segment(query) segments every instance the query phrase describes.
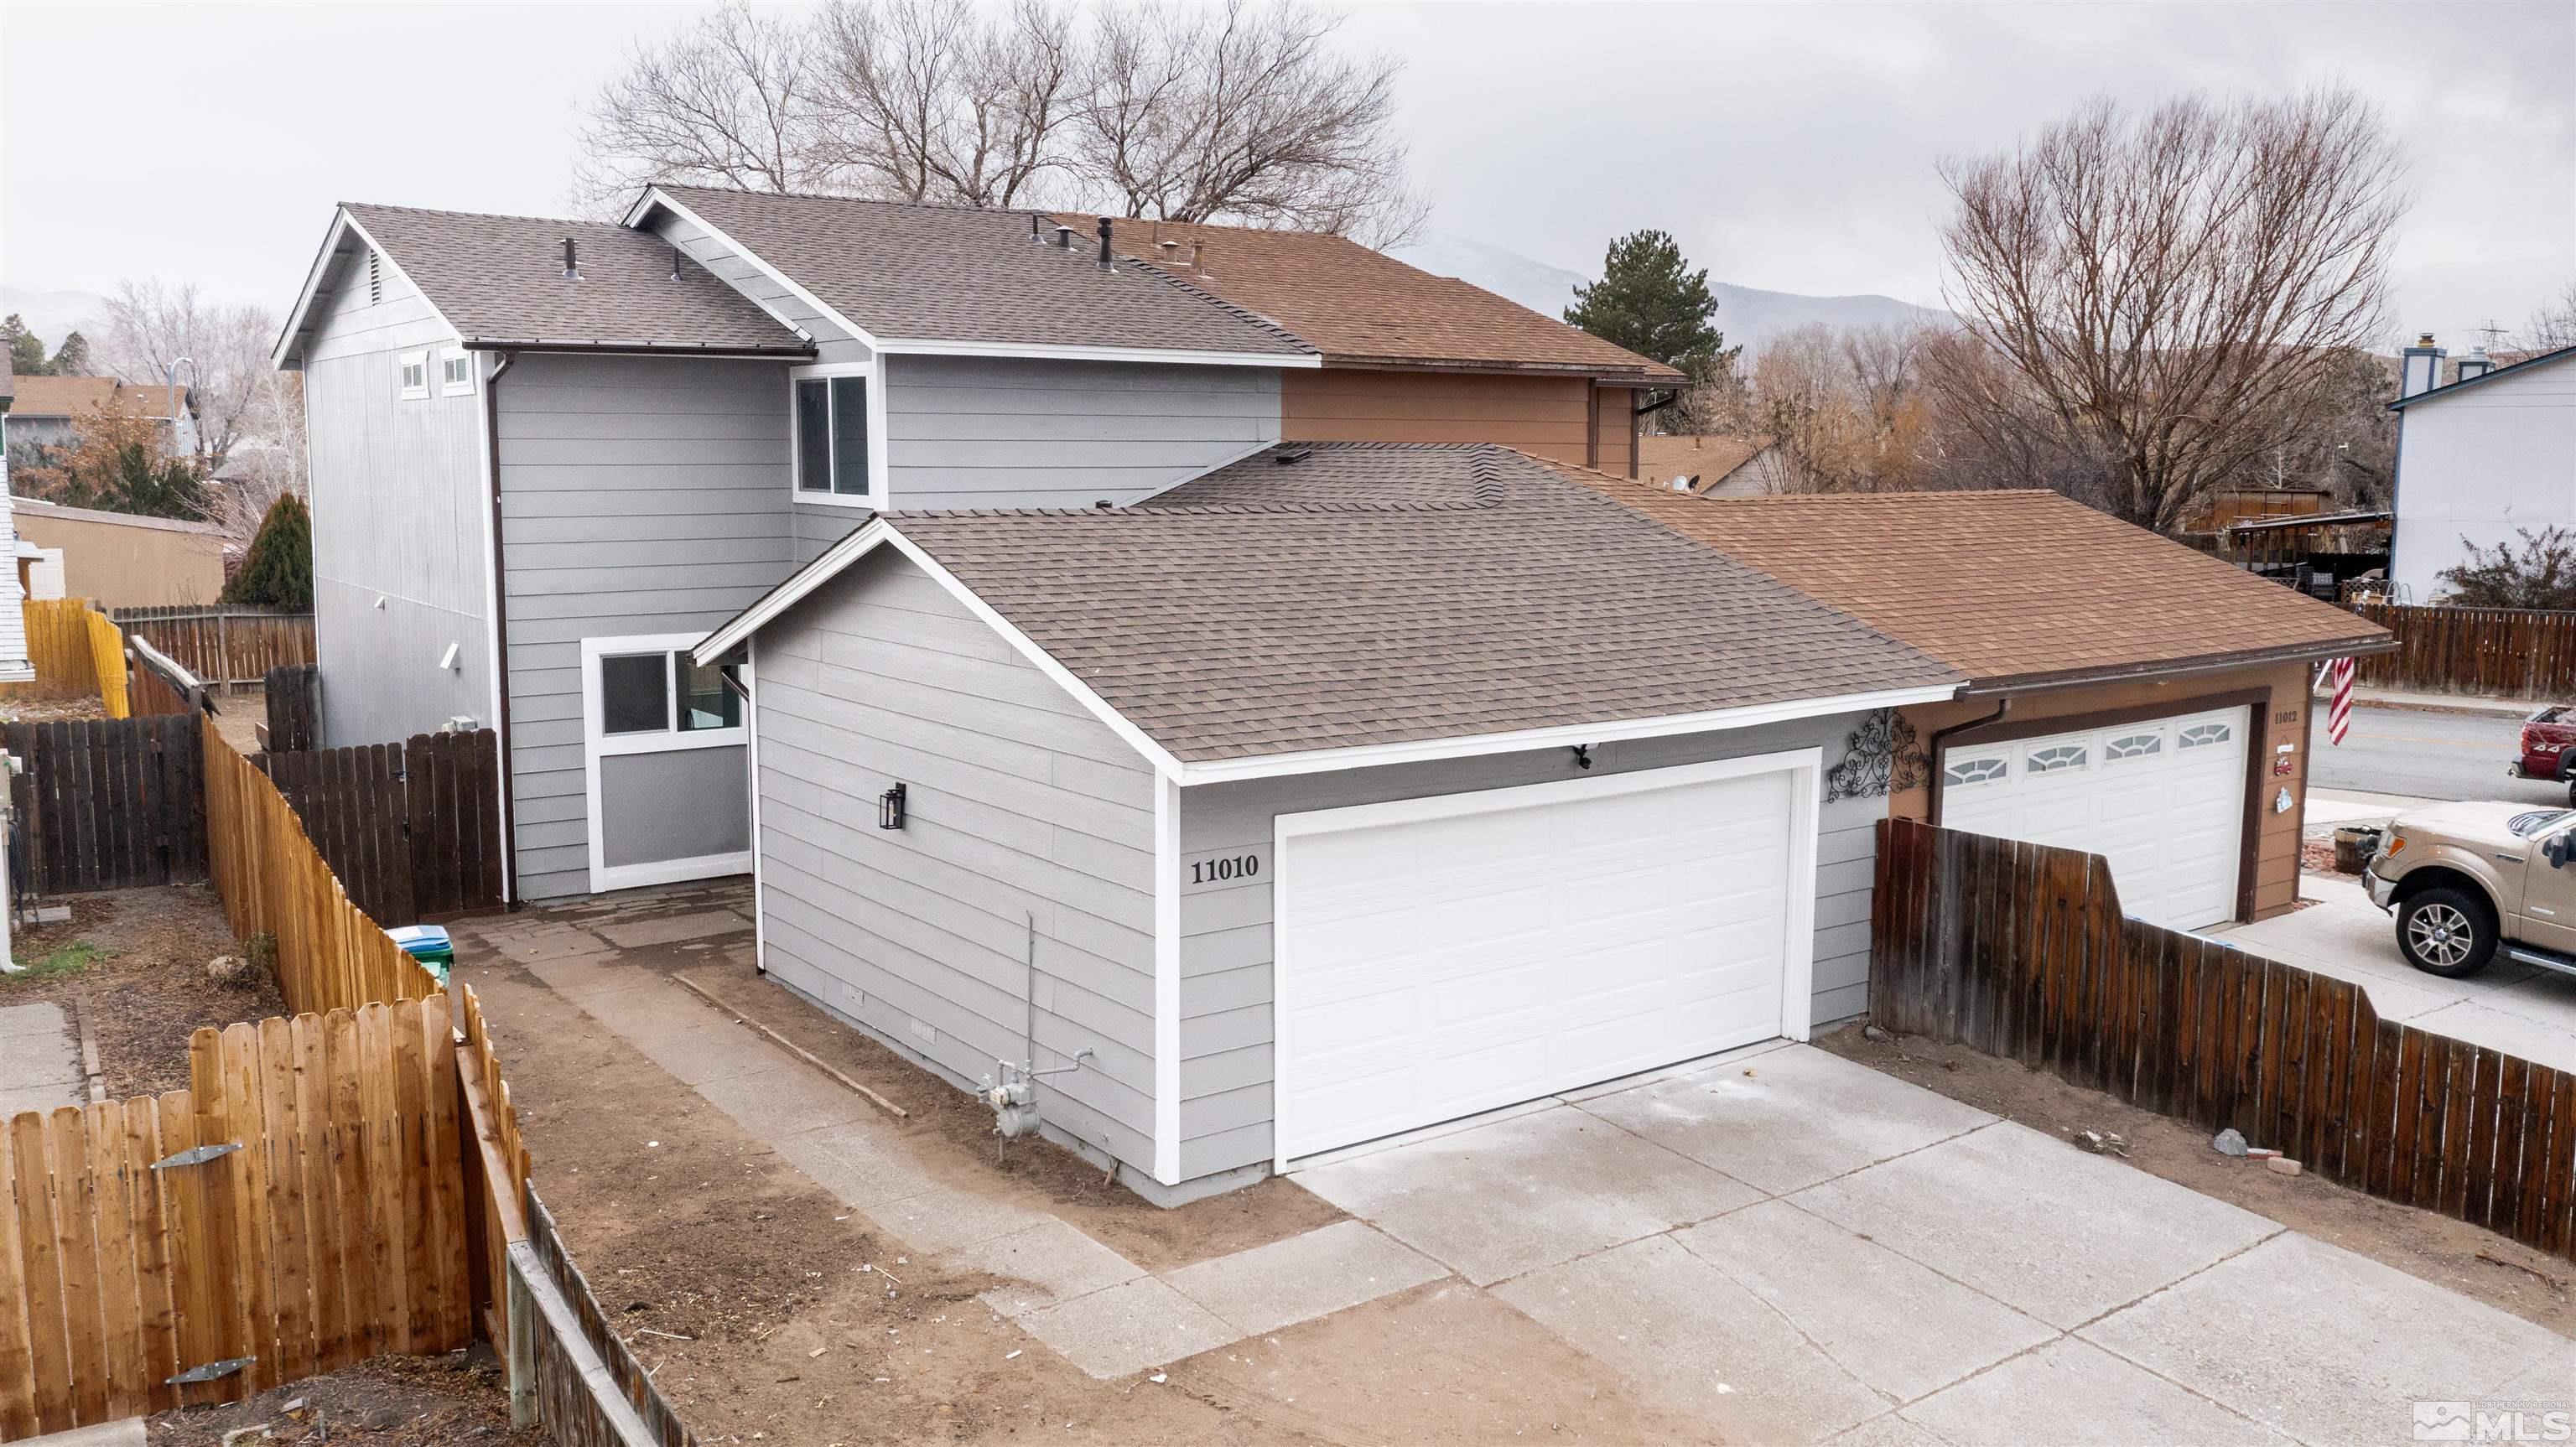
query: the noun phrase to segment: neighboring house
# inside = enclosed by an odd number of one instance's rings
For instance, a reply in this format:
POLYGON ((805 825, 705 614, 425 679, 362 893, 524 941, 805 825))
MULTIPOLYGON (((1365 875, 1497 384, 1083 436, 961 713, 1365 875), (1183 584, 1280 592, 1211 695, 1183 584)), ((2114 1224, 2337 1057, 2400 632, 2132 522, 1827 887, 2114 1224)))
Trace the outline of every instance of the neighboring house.
POLYGON ((1407 389, 1484 388, 1433 418, 1441 429, 1520 435, 1519 388, 1540 388, 1574 420, 1549 436, 1560 454, 1624 453, 1637 391, 1670 372, 1488 295, 1377 260, 1368 295, 1400 340, 1377 352, 1353 345, 1342 305, 1318 310, 1319 342, 1182 269, 1137 260, 1138 236, 1076 235, 1044 215, 671 187, 649 190, 620 226, 347 205, 337 215, 275 351, 278 364, 305 373, 324 736, 334 743, 375 742, 471 719, 502 731, 514 898, 544 898, 741 871, 750 842, 743 737, 725 681, 674 661, 676 652, 881 510, 1124 505, 1306 432, 1291 376, 1314 371, 1385 390, 1391 415, 1419 411, 1407 389), (657 727, 612 710, 614 687, 654 671, 667 691, 657 727), (1443 297, 1444 326, 1415 336, 1399 282, 1443 297))
POLYGON ((2427 336, 2401 356, 2401 396, 2389 405, 2399 413, 2391 583, 2401 601, 2432 602, 2453 589, 2439 575, 2468 561, 2471 548, 2519 546, 2519 533, 2576 527, 2576 346, 2494 368, 2480 355, 2461 362, 2458 380, 2439 386, 2443 351, 2427 336))
MULTIPOLYGON (((1113 234, 1118 248, 1282 327, 1323 354, 1322 369, 1280 374, 1282 441, 1496 442, 1560 461, 1636 477, 1636 438, 1652 393, 1681 383, 1681 373, 1453 277, 1434 276, 1342 237, 1316 233, 1141 220, 1116 220, 1113 234)), ((1100 224, 1098 218, 1064 215, 1057 222, 1087 235, 1100 224)))
POLYGON ((2295 906, 2308 764, 2310 678, 2320 660, 2393 647, 2384 629, 2045 490, 1804 495, 1713 501, 1604 480, 1603 491, 1956 669, 1971 680, 1961 699, 1904 706, 1885 754, 1899 766, 1891 812, 1960 829, 2098 852, 2109 859, 2126 910, 2152 922, 2183 930, 2277 914, 2295 906))
POLYGON ((22 604, 25 597, 24 567, 17 562, 19 547, 15 534, 14 503, 9 486, 7 456, 17 385, 11 360, 0 348, 0 556, 10 561, 0 567, 0 683, 30 682, 35 676, 25 632, 22 604))
POLYGON ((57 557, 60 573, 53 595, 86 598, 105 607, 157 606, 214 603, 223 588, 225 539, 220 528, 208 523, 63 506, 34 499, 16 500, 17 534, 22 541, 57 557))
POLYGON ((1673 491, 1723 497, 1775 495, 1789 490, 1789 477, 1776 446, 1756 439, 1720 434, 1666 436, 1643 436, 1639 444, 1641 466, 1635 475, 1673 491))
POLYGON ((34 376, 17 379, 18 395, 13 407, 10 446, 22 460, 40 449, 60 449, 75 444, 87 419, 107 410, 154 420, 164 449, 173 457, 192 454, 196 445, 196 425, 187 388, 129 384, 112 377, 62 376, 34 376))
MULTIPOLYGON (((892 512, 873 519, 704 640, 693 656, 749 680, 741 725, 754 757, 760 958, 773 977, 963 1086, 1024 1060, 1052 1070, 1037 1095, 1050 1135, 1111 1161, 1138 1191, 1167 1204, 1243 1183, 1303 1156, 1844 1019, 1864 1010, 1878 791, 1839 785, 1883 710, 1936 705, 1957 693, 1963 673, 1598 494, 1560 465, 1497 446, 1291 444, 1212 470, 1141 505, 1077 511, 892 512)), ((620 706, 654 714, 665 679, 648 668, 619 683, 620 706)))
POLYGON ((2225 487, 2214 490, 2184 521, 2182 533, 2225 535, 2240 523, 2322 515, 2330 509, 2332 494, 2328 489, 2296 487, 2225 487))

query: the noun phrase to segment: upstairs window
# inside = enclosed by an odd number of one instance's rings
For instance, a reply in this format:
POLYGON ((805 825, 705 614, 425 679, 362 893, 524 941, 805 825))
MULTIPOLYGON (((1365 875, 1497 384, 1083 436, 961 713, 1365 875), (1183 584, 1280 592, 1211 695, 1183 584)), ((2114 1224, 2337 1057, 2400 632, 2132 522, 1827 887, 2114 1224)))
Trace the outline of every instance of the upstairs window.
POLYGON ((425 350, 402 353, 397 356, 398 392, 400 397, 405 400, 424 398, 429 395, 429 369, 428 354, 425 350))
POLYGON ((802 500, 867 504, 871 493, 871 378, 866 367, 837 366, 801 369, 794 373, 795 491, 802 500))
POLYGON ((470 355, 463 348, 451 347, 443 350, 440 359, 442 394, 450 396, 470 394, 474 391, 474 370, 470 355))

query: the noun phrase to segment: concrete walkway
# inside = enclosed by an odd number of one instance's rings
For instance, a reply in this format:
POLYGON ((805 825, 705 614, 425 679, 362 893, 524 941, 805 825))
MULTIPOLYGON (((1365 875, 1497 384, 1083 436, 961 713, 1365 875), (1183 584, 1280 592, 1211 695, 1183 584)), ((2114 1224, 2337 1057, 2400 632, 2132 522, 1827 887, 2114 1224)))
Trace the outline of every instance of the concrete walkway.
POLYGON ((1123 1377, 1443 1278, 1448 1270, 1362 1224, 1348 1221, 1156 1275, 997 1182, 994 1191, 963 1191, 939 1183, 871 1105, 669 980, 620 960, 619 948, 678 946, 740 932, 747 922, 726 909, 588 924, 553 911, 479 929, 480 939, 523 963, 544 983, 580 1008, 922 1259, 1013 1280, 981 1301, 1095 1378, 1123 1377))
POLYGON ((2576 1071, 2576 978, 2500 959, 2475 976, 2452 981, 2414 970, 2397 949, 2392 918, 2371 905, 2360 884, 2311 874, 2301 880, 2301 897, 2316 901, 2310 907, 2263 921, 2211 930, 2208 934, 2245 950, 2362 985, 2380 1016, 2564 1070, 2576 1071))
POLYGON ((0 1120, 28 1111, 48 1111, 63 1105, 86 1104, 87 1088, 77 1037, 68 1013, 60 1004, 41 1002, 0 1008, 0 1120))

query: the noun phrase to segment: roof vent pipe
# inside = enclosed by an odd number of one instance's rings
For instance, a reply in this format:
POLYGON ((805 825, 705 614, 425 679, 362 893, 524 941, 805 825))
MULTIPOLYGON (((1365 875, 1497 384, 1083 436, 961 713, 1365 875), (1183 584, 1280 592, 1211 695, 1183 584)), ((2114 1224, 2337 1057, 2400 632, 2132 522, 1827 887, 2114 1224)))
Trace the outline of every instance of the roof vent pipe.
POLYGON ((1056 239, 1056 244, 1059 249, 1070 250, 1070 238, 1073 233, 1074 228, 1060 224, 1055 227, 1056 239))
POLYGON ((573 237, 567 235, 561 239, 563 268, 563 278, 569 280, 577 280, 581 279, 577 264, 576 245, 573 237))
POLYGON ((682 279, 682 253, 679 247, 675 243, 670 250, 670 268, 669 279, 677 281, 682 279))
POLYGON ((1098 264, 1104 270, 1112 269, 1112 220, 1107 217, 1100 217, 1097 226, 1099 242, 1098 264))
POLYGON ((1040 218, 1037 213, 1032 212, 1029 217, 1031 230, 1031 238, 1033 245, 1044 246, 1044 240, 1042 235, 1040 218))

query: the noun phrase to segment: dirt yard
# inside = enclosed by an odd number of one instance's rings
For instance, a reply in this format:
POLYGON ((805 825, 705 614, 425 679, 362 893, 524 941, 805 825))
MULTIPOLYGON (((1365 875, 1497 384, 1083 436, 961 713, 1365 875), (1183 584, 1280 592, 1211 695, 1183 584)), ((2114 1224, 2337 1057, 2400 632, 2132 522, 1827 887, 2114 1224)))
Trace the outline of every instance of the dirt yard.
MULTIPOLYGON (((976 1301, 998 1278, 942 1271, 905 1253, 731 1121, 517 966, 479 962, 468 973, 499 1041, 535 1163, 535 1181, 604 1306, 704 1443, 847 1444, 1017 1440, 1226 1443, 1309 1440, 1178 1383, 1096 1382, 976 1301)), ((1099 1188, 1099 1174, 1064 1156, 1056 1166, 1015 1145, 1012 1169, 1062 1185, 1070 1210, 1099 1188)), ((936 1084, 906 1065, 911 1081, 868 1081, 916 1110, 916 1130, 940 1131, 936 1084)), ((1206 1254, 1233 1249, 1213 1233, 1206 1254)))
POLYGON ((196 1029, 286 1013, 272 977, 239 984, 218 983, 206 973, 210 960, 239 950, 210 886, 140 888, 67 897, 71 920, 19 930, 14 941, 17 962, 32 968, 24 975, 0 976, 0 1005, 55 1001, 83 1023, 97 1050, 103 1085, 115 1099, 187 1087, 189 1039, 196 1029))
POLYGON ((14 698, 0 709, 0 721, 33 723, 107 718, 104 702, 97 694, 68 698, 14 698))
POLYGON ((182 1408, 149 1418, 150 1447, 221 1447, 228 1432, 266 1426, 266 1437, 253 1433, 234 1439, 237 1447, 331 1442, 383 1447, 452 1447, 463 1443, 534 1444, 546 1441, 541 1429, 511 1430, 508 1392, 500 1366, 486 1347, 433 1358, 394 1356, 376 1358, 334 1374, 283 1386, 245 1402, 210 1408, 182 1408))
POLYGON ((2254 1161, 2222 1155, 2210 1146, 2211 1133, 1969 1048, 1906 1035, 1873 1042, 1856 1023, 1815 1038, 1818 1047, 2065 1140, 2081 1129, 2123 1136, 2133 1165, 2566 1335, 2576 1337, 2576 1264, 2450 1217, 2382 1200, 2311 1175, 2285 1176, 2254 1161))

